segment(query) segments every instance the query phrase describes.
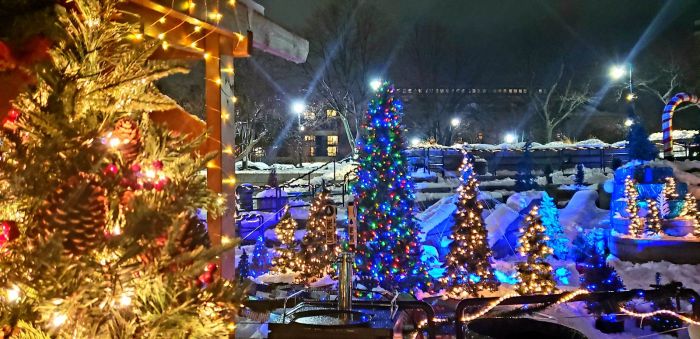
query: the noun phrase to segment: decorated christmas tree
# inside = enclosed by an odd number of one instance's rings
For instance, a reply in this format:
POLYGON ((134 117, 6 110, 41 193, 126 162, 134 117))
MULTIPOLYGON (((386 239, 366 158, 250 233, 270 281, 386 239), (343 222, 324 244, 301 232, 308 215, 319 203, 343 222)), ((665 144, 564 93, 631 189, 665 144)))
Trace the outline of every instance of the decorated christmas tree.
POLYGON ((242 254, 240 255, 238 267, 238 276, 241 281, 251 276, 250 265, 249 257, 246 251, 242 249, 242 254))
POLYGON ((261 236, 256 239, 255 246, 253 250, 251 261, 251 276, 256 277, 263 274, 267 272, 270 263, 268 257, 268 253, 264 238, 261 236))
POLYGON ((668 200, 673 200, 678 198, 679 197, 676 185, 675 179, 672 177, 666 177, 662 193, 666 198, 668 200))
POLYGON ((634 123, 630 128, 627 139, 627 148, 630 158, 634 160, 639 160, 646 161, 653 160, 657 157, 658 151, 653 143, 649 139, 648 133, 644 127, 638 119, 634 119, 634 123))
POLYGON ((550 264, 546 262, 546 258, 553 252, 551 248, 547 246, 548 238, 545 233, 545 228, 540 219, 538 206, 533 206, 525 219, 525 228, 520 230, 521 234, 518 241, 519 245, 517 250, 519 254, 526 257, 526 261, 517 264, 517 274, 519 282, 516 287, 517 291, 522 294, 549 294, 555 291, 555 283, 552 272, 552 268, 550 264))
MULTIPOLYGON (((309 210, 309 215, 306 227, 306 232, 300 245, 300 252, 297 254, 301 264, 301 271, 300 280, 306 283, 309 283, 328 274, 333 274, 333 265, 341 251, 334 233, 331 241, 327 238, 326 229, 326 223, 332 221, 325 221, 325 206, 334 207, 333 202, 330 197, 330 192, 324 189, 321 193, 316 196, 309 210)), ((337 221, 332 220, 333 224, 337 221)))
MULTIPOLYGON (((607 253, 601 253, 595 250, 590 250, 591 255, 584 260, 583 266, 584 270, 581 276, 581 287, 592 292, 608 292, 624 290, 623 282, 613 267, 607 264, 606 259, 607 253)), ((617 305, 614 303, 596 302, 591 301, 586 303, 589 312, 598 315, 615 313, 617 310, 617 305)))
POLYGON ((646 233, 653 235, 658 235, 661 231, 662 227, 661 220, 659 213, 659 209, 656 201, 651 199, 647 199, 648 212, 645 219, 646 233))
POLYGON ((359 279, 366 287, 370 288, 378 285, 388 290, 408 291, 413 288, 426 289, 430 284, 426 268, 421 259, 421 249, 418 238, 419 228, 413 217, 414 211, 414 189, 412 180, 408 175, 408 164, 405 156, 402 152, 404 148, 403 128, 401 124, 402 106, 399 100, 394 97, 394 87, 385 82, 376 92, 375 97, 370 101, 363 125, 364 136, 358 141, 359 155, 359 165, 357 171, 357 180, 352 187, 357 200, 357 209, 359 234, 356 261, 359 279))
POLYGON ((288 206, 287 206, 283 217, 276 226, 274 231, 281 244, 276 250, 277 254, 272 260, 272 266, 269 272, 276 273, 286 273, 297 272, 299 271, 300 263, 296 255, 297 251, 296 247, 298 242, 295 239, 295 231, 297 230, 298 226, 296 222, 292 217, 288 206))
POLYGON ((34 84, 13 101, 12 119, 0 130, 0 214, 3 218, 3 242, 0 257, 0 288, 9 290, 8 298, 0 298, 0 328, 21 337, 34 338, 181 337, 185 332, 190 337, 225 337, 229 336, 243 292, 232 283, 216 277, 216 257, 237 245, 229 238, 222 239, 223 246, 207 247, 206 229, 194 213, 201 208, 215 218, 222 210, 224 200, 207 188, 206 179, 201 173, 210 158, 197 156, 196 151, 204 136, 191 141, 151 122, 147 112, 173 108, 174 102, 158 92, 153 81, 183 70, 162 62, 147 60, 160 45, 159 41, 134 41, 130 38, 142 28, 126 20, 114 21, 127 15, 118 11, 114 0, 73 0, 68 8, 56 7, 61 38, 50 52, 50 60, 37 65, 32 74, 34 84))
POLYGON ((636 187, 635 181, 629 176, 625 180, 625 187, 624 196, 626 203, 626 210, 629 219, 628 234, 633 237, 640 237, 644 230, 644 224, 642 219, 639 214, 638 198, 639 194, 636 187))
POLYGON ((547 243, 548 246, 553 249, 553 255, 558 259, 565 259, 569 252, 569 240, 564 233, 564 230, 559 221, 559 212, 553 198, 546 192, 542 192, 542 200, 539 211, 542 222, 546 230, 545 233, 549 239, 547 243))
POLYGON ((452 229, 450 250, 446 257, 444 266, 445 270, 441 283, 447 289, 448 293, 456 298, 462 298, 468 296, 478 296, 480 291, 487 290, 493 291, 497 289, 498 283, 494 275, 494 271, 491 265, 492 254, 487 240, 488 234, 482 219, 482 206, 478 199, 478 182, 472 165, 465 155, 460 169, 461 175, 460 180, 461 184, 458 189, 457 209, 454 215, 455 223, 452 229))

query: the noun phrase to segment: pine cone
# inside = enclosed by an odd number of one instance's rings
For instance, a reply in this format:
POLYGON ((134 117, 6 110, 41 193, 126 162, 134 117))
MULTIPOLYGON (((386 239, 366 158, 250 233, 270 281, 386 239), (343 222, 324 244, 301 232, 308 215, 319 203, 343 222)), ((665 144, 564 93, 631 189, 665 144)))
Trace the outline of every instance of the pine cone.
POLYGON ((141 152, 142 145, 141 140, 140 130, 136 122, 129 118, 123 118, 118 120, 112 134, 123 142, 119 148, 124 163, 128 165, 133 163, 141 152))
POLYGON ((47 231, 57 231, 62 233, 64 237, 64 249, 75 255, 80 255, 91 249, 96 247, 99 242, 103 240, 106 223, 107 204, 104 190, 92 176, 84 174, 70 178, 44 201, 43 205, 38 214, 40 225, 47 231))

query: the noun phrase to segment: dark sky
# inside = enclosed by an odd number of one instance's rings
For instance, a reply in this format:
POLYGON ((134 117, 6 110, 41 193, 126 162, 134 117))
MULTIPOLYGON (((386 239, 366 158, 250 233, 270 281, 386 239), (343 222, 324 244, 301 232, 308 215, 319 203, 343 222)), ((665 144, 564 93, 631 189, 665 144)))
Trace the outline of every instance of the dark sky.
MULTIPOLYGON (((579 60, 598 65, 602 62, 624 59, 629 52, 648 53, 651 48, 667 48, 671 46, 692 44, 693 21, 700 19, 700 0, 472 0, 378 0, 372 1, 381 11, 377 18, 387 17, 398 34, 408 32, 416 21, 438 21, 452 31, 460 42, 492 56, 490 67, 500 64, 507 68, 523 59, 524 54, 541 54, 543 58, 556 58, 562 55, 576 55, 579 60)), ((298 33, 307 25, 316 9, 332 1, 351 1, 347 0, 258 0, 266 9, 266 16, 298 33)), ((688 55, 687 49, 680 54, 688 55)))

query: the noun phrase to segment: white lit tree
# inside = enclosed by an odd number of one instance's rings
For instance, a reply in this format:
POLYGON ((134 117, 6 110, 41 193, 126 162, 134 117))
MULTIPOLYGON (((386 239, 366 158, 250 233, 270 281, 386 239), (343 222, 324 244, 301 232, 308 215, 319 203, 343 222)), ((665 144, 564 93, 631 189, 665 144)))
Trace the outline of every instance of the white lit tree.
POLYGON ((520 230, 521 234, 519 241, 518 251, 520 255, 526 256, 526 261, 517 263, 518 283, 515 289, 522 294, 549 294, 555 291, 556 284, 553 277, 551 265, 546 262, 546 258, 554 251, 547 244, 548 238, 545 233, 546 230, 540 219, 538 206, 533 206, 525 219, 526 227, 520 230))

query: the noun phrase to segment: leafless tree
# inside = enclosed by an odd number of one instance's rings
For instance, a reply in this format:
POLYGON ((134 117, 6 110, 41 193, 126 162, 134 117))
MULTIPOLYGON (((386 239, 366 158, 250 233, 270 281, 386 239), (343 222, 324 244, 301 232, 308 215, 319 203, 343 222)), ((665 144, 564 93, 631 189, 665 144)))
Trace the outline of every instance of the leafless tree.
MULTIPOLYGON (((641 92, 654 98, 664 105, 677 93, 683 91, 690 91, 692 94, 692 88, 689 88, 689 84, 686 80, 683 75, 682 67, 672 59, 671 61, 660 64, 653 68, 653 73, 648 74, 642 73, 638 79, 634 79, 633 85, 641 92)), ((676 111, 684 110, 693 107, 700 107, 698 104, 690 104, 679 107, 676 111)), ((625 88, 620 88, 617 95, 621 98, 625 92, 625 88)))
POLYGON ((384 58, 385 22, 377 17, 382 15, 369 1, 355 0, 331 2, 317 11, 310 22, 307 31, 310 42, 310 50, 308 60, 303 66, 309 80, 310 89, 317 97, 320 104, 336 111, 339 119, 341 120, 346 137, 350 145, 355 145, 355 140, 359 133, 360 122, 368 97, 368 81, 376 67, 384 58))
POLYGON ((541 119, 544 124, 545 136, 546 142, 551 142, 554 130, 563 122, 573 114, 593 102, 593 97, 590 82, 581 83, 577 82, 573 74, 565 74, 565 65, 562 64, 556 77, 546 89, 541 93, 534 89, 529 90, 535 111, 541 119))

